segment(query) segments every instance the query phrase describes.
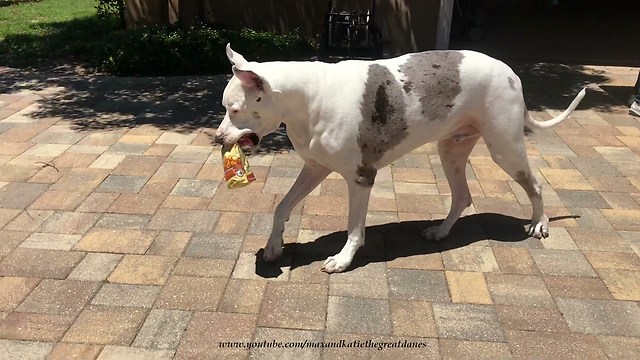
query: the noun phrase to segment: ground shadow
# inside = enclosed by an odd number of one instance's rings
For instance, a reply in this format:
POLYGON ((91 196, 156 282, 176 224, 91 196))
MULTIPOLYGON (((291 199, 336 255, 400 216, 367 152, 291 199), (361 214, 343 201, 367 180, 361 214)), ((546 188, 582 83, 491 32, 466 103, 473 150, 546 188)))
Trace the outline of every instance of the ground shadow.
MULTIPOLYGON (((426 241, 420 234, 424 229, 438 225, 443 221, 410 221, 372 226, 366 227, 366 241, 364 246, 358 250, 353 262, 346 271, 350 271, 374 262, 385 262, 417 255, 440 253, 485 241, 487 245, 515 246, 533 248, 542 248, 542 241, 529 237, 524 227, 530 223, 530 219, 521 219, 501 214, 491 213, 484 213, 466 216, 459 219, 447 239, 441 242, 426 241)), ((279 276, 282 272, 280 268, 284 266, 290 266, 292 270, 298 267, 306 266, 338 253, 344 245, 347 237, 346 230, 318 237, 315 241, 306 243, 285 244, 283 258, 273 264, 262 261, 263 248, 256 255, 256 274, 268 278, 279 276)), ((580 217, 572 215, 551 218, 550 222, 563 219, 580 217)))
MULTIPOLYGON (((548 109, 559 110, 565 110, 581 89, 588 86, 605 84, 610 80, 604 71, 589 69, 581 65, 571 65, 555 63, 543 63, 506 60, 522 81, 526 105, 529 110, 544 110, 548 109)), ((591 109, 603 112, 612 112, 622 104, 614 97, 605 91, 588 91, 587 95, 579 105, 578 110, 591 109)))
MULTIPOLYGON (((73 129, 79 131, 105 131, 132 128, 145 125, 152 125, 160 129, 181 132, 190 132, 205 128, 216 129, 222 120, 225 110, 221 103, 223 90, 229 79, 229 75, 199 76, 122 78, 107 76, 79 76, 67 67, 61 67, 55 71, 45 73, 16 69, 10 69, 0 75, 0 94, 20 93, 25 94, 36 93, 40 98, 30 116, 37 119, 58 118, 70 122, 73 129)), ((265 137, 255 153, 267 153, 293 149, 286 135, 286 130, 283 126, 275 132, 265 137)), ((216 132, 208 132, 210 136, 210 143, 214 144, 213 137, 216 132)))
POLYGON ((635 90, 633 84, 628 85, 630 86, 603 85, 599 87, 616 100, 616 101, 625 106, 630 104, 631 96, 636 95, 634 92, 635 90))

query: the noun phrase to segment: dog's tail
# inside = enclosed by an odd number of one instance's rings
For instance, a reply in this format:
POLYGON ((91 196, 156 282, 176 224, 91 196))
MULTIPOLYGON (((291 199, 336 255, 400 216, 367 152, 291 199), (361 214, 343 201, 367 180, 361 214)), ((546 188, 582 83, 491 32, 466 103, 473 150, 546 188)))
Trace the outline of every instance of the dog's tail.
POLYGON ((525 118, 526 123, 534 128, 543 129, 549 128, 554 126, 567 119, 570 114, 574 111, 586 94, 586 87, 580 91, 576 97, 565 111, 560 115, 548 121, 540 122, 532 118, 530 114, 527 111, 525 118))

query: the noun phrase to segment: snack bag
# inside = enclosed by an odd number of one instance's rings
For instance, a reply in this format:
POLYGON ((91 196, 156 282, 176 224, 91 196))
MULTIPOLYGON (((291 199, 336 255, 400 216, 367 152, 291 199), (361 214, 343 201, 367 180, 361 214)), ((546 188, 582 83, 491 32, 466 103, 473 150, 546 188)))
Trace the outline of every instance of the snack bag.
POLYGON ((235 143, 230 148, 223 146, 222 150, 223 162, 223 166, 228 189, 244 187, 255 181, 255 175, 251 172, 248 161, 237 143, 235 143))

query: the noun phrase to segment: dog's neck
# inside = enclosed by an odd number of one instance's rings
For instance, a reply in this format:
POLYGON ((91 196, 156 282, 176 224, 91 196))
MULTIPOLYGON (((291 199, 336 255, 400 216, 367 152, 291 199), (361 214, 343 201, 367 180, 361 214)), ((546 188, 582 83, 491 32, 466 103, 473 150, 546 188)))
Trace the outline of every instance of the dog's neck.
POLYGON ((325 71, 326 64, 317 62, 271 62, 260 64, 263 69, 272 89, 282 92, 275 98, 275 104, 277 108, 276 114, 281 117, 283 122, 287 125, 288 133, 294 142, 308 142, 311 129, 319 119, 320 103, 319 89, 323 88, 319 84, 325 71))

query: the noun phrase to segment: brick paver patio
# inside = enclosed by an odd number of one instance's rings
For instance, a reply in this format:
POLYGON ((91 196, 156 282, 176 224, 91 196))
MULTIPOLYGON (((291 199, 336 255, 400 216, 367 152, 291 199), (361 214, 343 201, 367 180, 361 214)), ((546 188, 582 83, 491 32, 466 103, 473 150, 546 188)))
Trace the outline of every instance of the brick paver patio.
MULTIPOLYGON (((124 359, 317 358, 504 358, 515 357, 640 359, 640 121, 626 114, 626 107, 597 92, 563 124, 528 137, 529 160, 543 184, 547 213, 552 220, 551 237, 541 240, 527 238, 524 230, 531 212, 526 193, 492 162, 485 146, 480 142, 470 157, 467 174, 474 201, 445 243, 427 243, 419 237, 420 231, 444 218, 452 199, 434 145, 425 145, 379 173, 368 213, 367 241, 347 273, 328 275, 319 270, 324 259, 338 251, 346 239, 347 210, 346 183, 334 173, 294 210, 285 233, 286 253, 277 265, 262 264, 260 255, 269 233, 274 210, 303 165, 280 134, 267 141, 265 153, 249 158, 258 180, 247 188, 230 191, 222 182, 220 148, 212 145, 225 77, 120 79, 0 69, 0 356, 4 359, 124 359), (347 348, 265 349, 219 348, 220 341, 273 342, 408 341, 425 343, 423 348, 347 348)), ((545 107, 543 91, 563 108, 576 93, 545 86, 543 79, 530 79, 533 116, 547 120, 561 108, 545 107)), ((602 68, 588 69, 610 85, 632 85, 638 69, 602 68)))

